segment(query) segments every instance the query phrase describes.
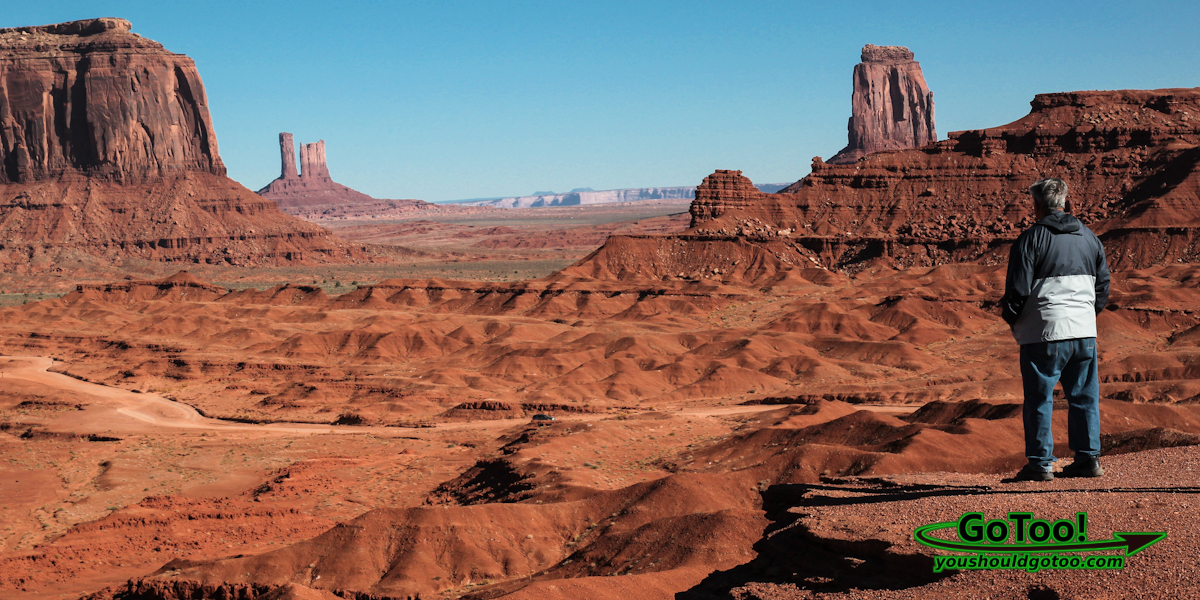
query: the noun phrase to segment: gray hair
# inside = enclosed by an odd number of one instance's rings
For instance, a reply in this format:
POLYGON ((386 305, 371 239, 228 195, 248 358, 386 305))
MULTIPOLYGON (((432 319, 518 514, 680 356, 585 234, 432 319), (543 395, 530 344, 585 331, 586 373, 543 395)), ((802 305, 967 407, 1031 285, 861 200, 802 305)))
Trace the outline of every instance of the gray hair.
POLYGON ((1068 193, 1068 186, 1064 180, 1057 178, 1043 178, 1031 185, 1029 191, 1032 196, 1037 207, 1050 211, 1060 211, 1065 209, 1066 198, 1068 193))

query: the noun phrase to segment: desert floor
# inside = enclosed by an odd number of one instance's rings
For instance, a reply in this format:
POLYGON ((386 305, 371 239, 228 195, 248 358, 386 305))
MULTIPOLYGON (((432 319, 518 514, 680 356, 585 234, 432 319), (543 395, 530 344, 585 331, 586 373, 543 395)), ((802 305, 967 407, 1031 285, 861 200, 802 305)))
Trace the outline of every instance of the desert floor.
MULTIPOLYGON (((1200 490, 1200 278, 1194 265, 1116 273, 1112 308, 1100 316, 1104 478, 1036 483, 1006 482, 1023 460, 1017 349, 994 306, 1003 286, 1002 269, 968 265, 906 270, 868 269, 852 277, 808 267, 754 286, 730 273, 596 281, 564 267, 589 255, 611 233, 662 233, 687 227, 686 206, 513 210, 505 222, 408 220, 328 223, 345 239, 406 249, 405 261, 252 270, 153 264, 87 275, 63 273, 6 287, 8 304, 0 313, 0 597, 332 598, 334 592, 368 597, 649 598, 1183 597, 1196 588, 1194 511, 1200 490), (1124 531, 1164 531, 1169 538, 1129 558, 1121 571, 932 571, 936 551, 912 541, 913 529, 976 510, 995 517, 1022 510, 1053 521, 1088 511, 1093 541, 1124 531)), ((1068 458, 1065 409, 1054 420, 1058 455, 1068 458)))

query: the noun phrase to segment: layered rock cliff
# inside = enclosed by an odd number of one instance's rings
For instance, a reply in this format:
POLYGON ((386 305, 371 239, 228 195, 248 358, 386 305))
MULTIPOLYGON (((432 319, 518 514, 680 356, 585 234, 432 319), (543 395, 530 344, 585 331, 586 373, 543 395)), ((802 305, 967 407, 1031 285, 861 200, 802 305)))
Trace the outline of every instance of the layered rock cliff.
POLYGON ((144 181, 183 171, 200 171, 224 176, 203 85, 191 58, 165 50, 162 45, 131 33, 129 20, 104 18, 45 26, 0 29, 0 182, 27 182, 54 177, 82 175, 124 182, 144 181))
POLYGON ((860 63, 855 66, 853 74, 852 115, 848 124, 848 145, 827 162, 834 164, 851 164, 863 156, 879 151, 915 148, 936 141, 933 94, 927 87, 920 66, 909 49, 901 46, 876 46, 869 44, 862 49, 860 63))
POLYGON ((880 260, 897 266, 932 265, 962 261, 1002 262, 1006 257, 1006 247, 1032 219, 1027 187, 1039 177, 1058 176, 1071 186, 1067 207, 1101 236, 1116 268, 1200 261, 1200 102, 1200 88, 1186 89, 1091 91, 1037 95, 1028 116, 1002 127, 951 133, 949 139, 920 148, 870 155, 851 165, 832 165, 815 158, 811 174, 775 195, 760 193, 738 171, 716 171, 699 186, 691 208, 693 235, 746 235, 756 238, 787 239, 824 267, 854 270, 880 260))
POLYGON ((355 253, 326 230, 283 214, 279 209, 225 176, 203 86, 193 61, 131 31, 130 23, 124 19, 102 18, 67 23, 0 30, 0 218, 0 268, 18 272, 38 271, 83 262, 84 255, 112 262, 129 257, 176 261, 248 264, 349 259, 355 253))

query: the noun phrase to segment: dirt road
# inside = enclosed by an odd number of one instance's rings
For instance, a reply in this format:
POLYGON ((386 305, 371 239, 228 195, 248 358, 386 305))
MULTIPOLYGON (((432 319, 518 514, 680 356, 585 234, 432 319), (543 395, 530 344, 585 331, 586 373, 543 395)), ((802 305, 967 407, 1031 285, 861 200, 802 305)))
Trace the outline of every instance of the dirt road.
POLYGON ((81 433, 94 433, 111 430, 114 426, 111 413, 155 427, 195 429, 219 432, 246 431, 264 433, 302 435, 338 433, 346 434, 363 433, 391 436, 419 437, 424 429, 359 426, 334 426, 319 424, 289 423, 251 424, 204 417, 194 408, 153 393, 139 393, 113 387, 82 381, 62 374, 48 371, 57 362, 51 358, 39 357, 0 356, 0 385, 6 380, 23 380, 46 386, 62 392, 83 394, 103 400, 103 406, 89 406, 89 412, 93 412, 86 420, 82 429, 75 423, 71 430, 81 433))
MULTIPOLYGON (((150 427, 179 428, 217 432, 256 432, 266 434, 299 435, 326 434, 369 434, 378 436, 423 438, 435 432, 474 429, 504 429, 527 423, 527 418, 487 420, 436 424, 430 427, 414 428, 371 426, 353 426, 295 423, 252 424, 206 417, 190 406, 153 393, 140 393, 84 381, 50 371, 57 361, 46 357, 0 356, 0 387, 4 380, 22 380, 42 385, 67 394, 83 394, 103 401, 101 406, 89 406, 84 415, 63 415, 55 419, 75 433, 98 433, 130 429, 129 418, 150 427)), ((691 417, 712 417, 763 412, 782 408, 778 405, 754 405, 685 409, 677 413, 691 417)), ((911 412, 911 407, 863 406, 863 409, 897 414, 911 412)), ((611 416, 603 413, 566 417, 571 421, 596 420, 611 416)))

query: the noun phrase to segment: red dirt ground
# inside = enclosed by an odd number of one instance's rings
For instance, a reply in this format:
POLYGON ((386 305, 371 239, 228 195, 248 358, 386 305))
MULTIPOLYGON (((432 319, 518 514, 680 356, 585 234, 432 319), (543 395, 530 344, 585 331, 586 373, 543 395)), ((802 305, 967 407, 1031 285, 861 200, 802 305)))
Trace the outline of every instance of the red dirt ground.
MULTIPOLYGON (((1084 571, 1004 578, 980 571, 939 580, 924 566, 906 578, 854 565, 928 565, 904 539, 917 519, 954 519, 960 504, 920 506, 883 534, 860 526, 824 532, 838 512, 805 508, 825 486, 864 488, 859 494, 969 485, 994 489, 1003 509, 1035 504, 1018 490, 1096 487, 1142 490, 1101 494, 1092 510, 1120 528, 1139 516, 1122 499, 1131 492, 1148 502, 1193 502, 1195 482, 1174 471, 1152 486, 1148 450, 1189 461, 1200 435, 1196 341, 1197 267, 1189 265, 1119 273, 1114 280, 1114 308, 1101 316, 1103 427, 1111 476, 1092 483, 1001 484, 1022 461, 1015 346, 993 308, 1003 274, 995 268, 965 265, 905 270, 868 270, 851 277, 817 269, 785 269, 749 255, 731 272, 604 281, 579 277, 583 265, 541 280, 492 284, 432 279, 387 281, 338 296, 312 285, 228 292, 183 273, 166 280, 86 286, 61 298, 1 310, 0 352, 59 359, 11 359, 1 365, 0 443, 4 444, 3 499, 3 590, 14 599, 97 593, 97 598, 245 597, 320 598, 330 591, 392 598, 434 594, 480 598, 808 597, 813 594, 908 593, 947 584, 950 596, 979 588, 1068 590, 1084 571), (769 565, 812 562, 813 569, 780 574, 769 565), (534 412, 559 418, 539 427, 528 420, 534 412), (792 505, 807 518, 782 517, 792 505), (816 540, 811 557, 796 549, 816 540)), ((1166 552, 1195 551, 1187 537, 1173 536, 1143 554, 1164 557, 1153 572, 1175 577, 1166 552)), ((1107 586, 1123 591, 1148 573, 1140 554, 1107 586)), ((854 507, 877 520, 909 496, 854 507)), ((1061 454, 1067 456, 1064 414, 1055 423, 1061 454)), ((1159 519, 1145 527, 1178 527, 1159 519)))

